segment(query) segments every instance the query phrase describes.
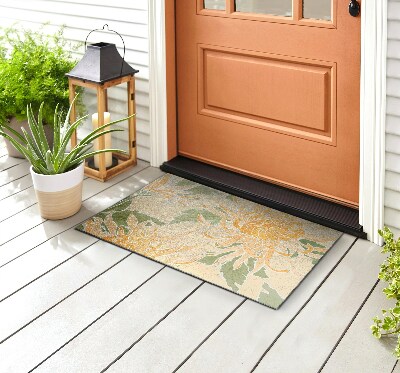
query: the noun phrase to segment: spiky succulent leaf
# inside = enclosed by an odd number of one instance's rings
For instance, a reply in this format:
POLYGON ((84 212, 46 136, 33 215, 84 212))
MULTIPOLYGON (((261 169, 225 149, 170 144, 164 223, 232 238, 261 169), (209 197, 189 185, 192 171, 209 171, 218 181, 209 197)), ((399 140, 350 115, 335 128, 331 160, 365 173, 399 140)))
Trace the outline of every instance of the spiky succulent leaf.
POLYGON ((76 167, 86 159, 95 155, 108 152, 121 153, 127 153, 119 149, 106 149, 91 151, 93 141, 106 134, 121 131, 121 129, 108 129, 108 127, 126 120, 132 116, 108 123, 101 126, 92 131, 67 153, 66 149, 79 125, 85 120, 87 116, 79 118, 71 125, 69 122, 72 106, 77 98, 75 98, 66 115, 59 111, 59 106, 56 107, 54 113, 54 142, 52 150, 48 144, 43 127, 42 112, 45 109, 43 103, 40 107, 37 119, 35 117, 31 106, 28 104, 27 112, 29 131, 23 130, 23 136, 6 125, 0 127, 0 135, 10 140, 11 144, 26 157, 31 164, 35 172, 48 175, 62 173, 70 170, 76 167), (3 131, 6 130, 11 134, 15 135, 15 139, 3 131))

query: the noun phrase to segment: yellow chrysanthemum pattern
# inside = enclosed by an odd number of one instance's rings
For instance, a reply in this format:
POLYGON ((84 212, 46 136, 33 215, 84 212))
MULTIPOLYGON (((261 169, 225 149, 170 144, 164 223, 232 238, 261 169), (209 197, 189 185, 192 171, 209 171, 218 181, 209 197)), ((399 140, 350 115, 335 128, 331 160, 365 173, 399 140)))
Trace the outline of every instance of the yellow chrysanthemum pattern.
POLYGON ((166 174, 134 194, 91 218, 76 228, 82 231, 222 287, 271 307, 277 309, 332 246, 342 233, 322 226, 175 176, 166 174))

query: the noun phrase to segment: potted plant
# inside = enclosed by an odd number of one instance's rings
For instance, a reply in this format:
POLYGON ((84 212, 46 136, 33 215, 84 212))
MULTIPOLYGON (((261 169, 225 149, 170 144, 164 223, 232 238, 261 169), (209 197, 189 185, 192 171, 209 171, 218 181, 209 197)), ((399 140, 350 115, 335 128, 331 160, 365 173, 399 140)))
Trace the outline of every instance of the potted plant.
POLYGON ((380 268, 379 279, 387 283, 387 287, 382 290, 388 299, 394 299, 394 307, 392 308, 382 310, 382 317, 376 317, 373 319, 374 323, 371 327, 373 335, 379 339, 386 336, 392 336, 397 338, 397 343, 393 354, 398 358, 400 358, 400 238, 396 239, 395 240, 393 232, 388 228, 386 227, 382 230, 378 230, 385 243, 382 252, 387 255, 380 268))
POLYGON ((31 164, 31 173, 41 215, 44 218, 54 220, 61 219, 71 216, 79 211, 82 201, 82 189, 84 166, 84 160, 97 154, 105 152, 124 152, 118 149, 107 149, 91 151, 92 141, 105 134, 124 130, 118 129, 105 129, 114 124, 126 120, 127 118, 108 123, 95 129, 81 140, 68 153, 67 148, 74 132, 87 116, 81 117, 73 123, 69 124, 71 105, 68 112, 65 116, 57 104, 54 114, 53 127, 54 143, 50 147, 45 136, 43 120, 44 107, 42 103, 38 111, 38 115, 36 120, 31 104, 26 109, 28 119, 29 131, 22 129, 22 135, 4 123, 0 126, 0 135, 9 141, 31 164))
MULTIPOLYGON (((5 123, 20 134, 22 134, 20 127, 27 129, 27 105, 30 104, 34 113, 37 114, 41 102, 47 102, 42 114, 44 124, 53 125, 53 109, 57 103, 66 108, 69 106, 69 91, 68 82, 65 78, 65 74, 72 69, 76 62, 71 58, 70 47, 63 37, 63 28, 59 29, 57 33, 50 35, 43 34, 42 29, 36 32, 19 27, 1 28, 0 43, 3 47, 0 51, 0 124, 5 123)), ((7 148, 10 156, 19 157, 23 156, 6 141, 7 148)), ((51 144, 53 131, 51 126, 45 126, 44 131, 51 144)), ((10 131, 9 135, 14 136, 10 131)), ((82 107, 81 103, 77 107, 82 107)))

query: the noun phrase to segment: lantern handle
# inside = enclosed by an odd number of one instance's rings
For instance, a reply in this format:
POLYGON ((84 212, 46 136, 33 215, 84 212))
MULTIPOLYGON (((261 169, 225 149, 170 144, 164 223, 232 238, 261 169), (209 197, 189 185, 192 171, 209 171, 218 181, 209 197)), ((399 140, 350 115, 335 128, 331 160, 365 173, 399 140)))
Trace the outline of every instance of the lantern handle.
POLYGON ((125 58, 126 49, 124 40, 120 34, 114 30, 112 30, 110 29, 108 24, 104 24, 102 28, 103 29, 94 29, 88 33, 88 34, 85 40, 85 52, 87 48, 87 41, 91 33, 98 31, 104 31, 107 26, 107 31, 112 32, 113 32, 118 35, 121 39, 123 44, 123 56, 122 60, 121 69, 120 75, 122 75, 125 58))

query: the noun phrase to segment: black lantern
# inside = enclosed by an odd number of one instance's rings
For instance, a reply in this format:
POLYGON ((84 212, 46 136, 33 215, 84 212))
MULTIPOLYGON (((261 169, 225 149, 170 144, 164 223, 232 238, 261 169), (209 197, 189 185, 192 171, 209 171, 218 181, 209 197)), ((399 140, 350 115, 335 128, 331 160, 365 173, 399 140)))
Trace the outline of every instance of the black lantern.
MULTIPOLYGON (((97 29, 90 32, 86 38, 85 45, 85 54, 75 67, 68 73, 70 102, 72 104, 76 94, 76 86, 97 90, 97 113, 92 114, 92 122, 94 127, 99 127, 111 119, 108 110, 108 100, 107 89, 125 83, 127 87, 127 116, 133 116, 128 119, 128 137, 129 151, 127 155, 116 153, 102 153, 89 160, 85 166, 85 175, 99 180, 104 181, 137 164, 136 141, 136 121, 134 116, 135 110, 135 74, 139 71, 134 69, 125 62, 125 44, 121 36, 115 31, 108 29, 108 25, 104 25, 102 29, 97 29), (100 42, 86 46, 88 37, 92 32, 104 30, 106 28, 120 36, 124 46, 124 54, 122 58, 114 44, 100 42)), ((111 134, 106 134, 95 140, 95 149, 111 148, 111 134)), ((74 103, 71 112, 71 122, 76 121, 76 109, 74 103)), ((75 147, 77 141, 77 134, 75 131, 70 144, 75 147)))

